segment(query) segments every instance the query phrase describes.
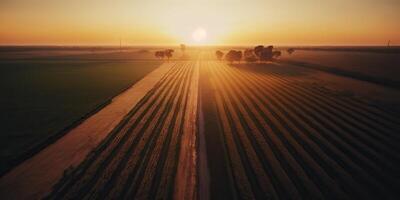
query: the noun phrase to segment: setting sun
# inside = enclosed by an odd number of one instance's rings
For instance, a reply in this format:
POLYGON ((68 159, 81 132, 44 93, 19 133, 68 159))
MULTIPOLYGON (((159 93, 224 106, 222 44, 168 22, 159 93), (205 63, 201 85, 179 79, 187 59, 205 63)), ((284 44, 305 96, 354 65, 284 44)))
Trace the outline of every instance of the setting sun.
POLYGON ((207 33, 205 29, 199 27, 198 29, 197 27, 197 29, 193 31, 192 35, 192 39, 197 43, 201 43, 205 41, 207 37, 207 33))

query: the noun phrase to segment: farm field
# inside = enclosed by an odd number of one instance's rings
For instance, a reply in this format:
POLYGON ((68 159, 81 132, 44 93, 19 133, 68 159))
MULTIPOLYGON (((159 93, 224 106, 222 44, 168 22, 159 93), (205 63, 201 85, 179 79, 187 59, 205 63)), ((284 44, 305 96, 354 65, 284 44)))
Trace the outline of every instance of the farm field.
MULTIPOLYGON (((370 88, 370 83, 354 80, 335 79, 318 71, 280 62, 254 63, 230 63, 215 60, 211 49, 195 49, 190 52, 192 59, 184 61, 173 59, 163 64, 165 72, 138 101, 116 127, 93 147, 84 146, 89 153, 81 156, 81 161, 64 161, 75 165, 57 166, 58 171, 65 169, 62 177, 51 175, 37 195, 51 199, 114 199, 127 198, 150 199, 219 199, 223 198, 236 199, 328 199, 332 198, 349 199, 361 199, 394 198, 399 195, 395 185, 399 185, 400 164, 399 149, 400 116, 395 112, 371 105, 355 96, 344 95, 324 87, 322 80, 330 79, 348 84, 357 83, 370 88)), ((3 104, 5 109, 12 109, 15 104, 14 114, 11 110, 4 111, 3 121, 10 120, 4 127, 16 131, 1 137, 9 137, 2 147, 14 153, 25 149, 72 123, 111 96, 119 94, 122 90, 159 66, 161 62, 156 60, 126 60, 132 52, 106 53, 105 61, 99 61, 100 55, 83 55, 79 58, 47 60, 2 61, 4 72, 2 88, 10 101, 3 104), (17 105, 25 105, 27 97, 33 99, 18 113, 17 105), (27 115, 28 105, 34 108, 31 115, 27 115), (59 115, 60 121, 48 120, 59 115), (20 138, 12 144, 10 138, 20 138), (21 120, 25 122, 23 126, 18 124, 21 120), (109 59, 117 55, 116 60, 109 59)), ((38 159, 51 154, 51 159, 42 163, 52 163, 52 159, 71 159, 67 157, 60 158, 49 150, 38 156, 36 161, 21 164, 15 172, 0 181, 0 193, 6 191, 7 185, 5 180, 11 180, 12 185, 22 188, 17 196, 25 198, 24 192, 28 180, 40 181, 40 168, 49 169, 48 164, 41 164, 38 159)), ((61 145, 52 149, 65 149, 82 132, 70 137, 61 145)), ((127 102, 120 101, 120 109, 127 102)), ((72 147, 70 152, 62 155, 73 155, 72 147)), ((399 93, 392 90, 388 95, 399 93)), ((25 194, 34 194, 33 189, 25 194)), ((380 86, 383 93, 388 92, 380 86)))
MULTIPOLYGON (((239 199, 381 199, 397 198, 399 194, 396 186, 399 182, 400 163, 398 142, 400 129, 398 113, 394 115, 347 97, 337 96, 305 82, 301 72, 289 71, 283 66, 277 66, 273 64, 264 64, 256 71, 245 64, 230 66, 224 63, 212 61, 201 62, 201 69, 206 71, 206 75, 214 95, 206 94, 210 98, 215 97, 215 105, 218 115, 220 130, 215 131, 217 124, 208 124, 215 127, 205 127, 204 134, 220 133, 223 142, 210 147, 226 153, 224 159, 219 157, 220 165, 210 165, 210 176, 215 178, 222 165, 226 166, 227 178, 211 181, 211 197, 232 195, 239 199), (212 189, 224 187, 220 190, 212 189)), ((211 151, 207 153, 210 160, 215 156, 215 152, 211 151)), ((215 116, 203 116, 207 119, 215 116)))
POLYGON ((396 74, 400 73, 400 58, 397 53, 384 53, 385 48, 379 52, 372 52, 342 51, 335 51, 333 47, 331 51, 328 47, 327 50, 322 51, 314 50, 297 50, 291 55, 284 53, 281 60, 302 66, 308 66, 317 69, 325 69, 326 71, 341 75, 347 75, 351 77, 369 81, 381 83, 385 85, 393 86, 399 88, 400 86, 400 77, 396 74))
POLYGON ((191 48, 187 48, 184 55, 179 48, 166 46, 143 46, 125 47, 121 48, 112 46, 108 47, 66 47, 62 46, 48 47, 43 46, 33 47, 14 47, 0 46, 0 61, 19 61, 23 60, 28 61, 42 60, 53 61, 111 61, 119 61, 123 60, 128 61, 132 60, 136 61, 143 60, 154 60, 157 58, 153 55, 157 50, 170 48, 174 50, 174 53, 171 58, 175 60, 184 58, 188 59, 197 55, 200 49, 208 49, 204 47, 202 48, 197 47, 191 48))
POLYGON ((100 106, 105 105, 114 96, 120 93, 159 66, 161 62, 155 60, 151 61, 89 61, 83 60, 69 61, 40 59, 42 60, 30 60, 0 61, 0 88, 2 92, 2 98, 0 98, 0 119, 2 123, 2 130, 0 136, 0 173, 12 166, 28 153, 32 154, 45 145, 49 138, 56 138, 69 126, 100 106))
POLYGON ((80 165, 56 185, 54 191, 50 194, 49 199, 102 198, 118 199, 122 198, 157 199, 170 198, 178 196, 191 199, 195 197, 194 189, 196 182, 193 178, 184 179, 178 174, 190 170, 195 173, 195 168, 186 165, 190 160, 191 152, 195 149, 190 149, 191 143, 195 141, 194 126, 196 115, 194 110, 197 106, 196 102, 198 69, 197 62, 193 61, 177 62, 154 87, 135 107, 126 118, 94 152, 80 165), (179 190, 184 188, 184 194, 179 190), (181 149, 185 150, 181 154, 181 149), (185 163, 185 167, 180 166, 185 163), (181 179, 176 179, 177 175, 181 179), (186 152, 189 152, 188 158, 186 152))
MULTIPOLYGON (((400 135, 400 116, 398 112, 371 105, 355 96, 346 95, 322 86, 325 78, 341 82, 341 77, 334 78, 319 71, 277 62, 255 63, 230 63, 215 60, 212 50, 191 51, 191 60, 173 60, 164 62, 164 75, 152 80, 155 84, 138 101, 126 115, 97 145, 76 164, 58 167, 65 170, 62 177, 46 182, 38 174, 46 173, 41 168, 49 169, 49 160, 41 162, 50 152, 40 152, 32 162, 22 163, 14 172, 0 180, 0 194, 5 193, 10 186, 18 187, 19 194, 7 194, 7 197, 29 198, 32 194, 50 199, 206 199, 395 199, 400 195, 398 190, 400 169, 400 135), (29 179, 43 184, 46 189, 37 193, 28 186, 29 179), (26 196, 23 190, 29 190, 26 196)), ((369 83, 353 79, 342 84, 352 85, 356 83, 365 86, 369 83)), ((52 159, 61 159, 66 152, 58 152, 52 159)), ((145 61, 117 62, 126 65, 145 61)), ((86 134, 76 134, 74 138, 86 138, 86 134)), ((101 64, 114 66, 115 62, 101 64)), ((389 91, 399 96, 399 91, 389 91)), ((119 107, 124 106, 124 101, 120 101, 119 107)))

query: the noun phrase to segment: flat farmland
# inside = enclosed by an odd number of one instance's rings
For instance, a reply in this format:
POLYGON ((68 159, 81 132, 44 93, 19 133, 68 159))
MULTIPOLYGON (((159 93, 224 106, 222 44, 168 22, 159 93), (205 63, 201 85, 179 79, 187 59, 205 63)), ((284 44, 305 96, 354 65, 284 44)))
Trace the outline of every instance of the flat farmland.
POLYGON ((0 155, 1 161, 0 165, 1 173, 25 156, 27 151, 36 152, 31 149, 40 149, 49 138, 58 137, 61 132, 94 110, 108 103, 112 97, 118 94, 142 78, 162 63, 158 61, 97 61, 97 62, 81 60, 69 61, 40 59, 42 60, 26 60, 0 61, 0 87, 2 94, 0 100, 0 119, 2 123, 2 130, 0 136, 0 155))
POLYGON ((195 61, 176 62, 147 95, 141 100, 121 123, 91 155, 70 174, 66 176, 55 186, 53 191, 47 198, 52 199, 80 199, 84 198, 95 199, 99 198, 118 199, 126 198, 143 199, 188 198, 193 199, 195 194, 194 190, 196 183, 195 177, 186 175, 195 173, 195 166, 190 164, 193 160, 192 155, 194 151, 195 133, 196 106, 198 67, 195 61))
MULTIPOLYGON (((322 86, 324 79, 344 80, 335 75, 280 62, 251 63, 230 63, 215 60, 211 50, 192 51, 191 60, 175 60, 167 61, 136 84, 138 90, 122 93, 116 107, 105 107, 102 111, 107 110, 100 120, 95 120, 87 126, 78 126, 79 130, 66 135, 54 144, 20 165, 0 179, 0 193, 9 198, 84 199, 396 199, 399 195, 398 187, 400 178, 400 115, 397 111, 385 109, 362 100, 357 96, 346 95, 322 86), (107 131, 95 129, 102 123, 114 124, 107 131), (91 130, 99 131, 103 137, 97 140, 91 130), (12 187, 18 188, 19 194, 6 193, 12 187), (109 113, 116 113, 121 118, 107 117, 109 113), (53 165, 57 167, 57 173, 52 172, 53 165), (124 114, 120 114, 125 107, 129 107, 124 114), (51 180, 45 177, 48 173, 52 176, 51 180), (51 160, 57 160, 58 165, 53 164, 51 160), (73 147, 75 143, 79 144, 77 148, 73 147)), ((353 79, 343 83, 348 85, 359 84, 363 87, 370 87, 369 83, 353 79)))
POLYGON ((308 50, 296 50, 291 56, 285 52, 282 57, 282 61, 287 61, 293 64, 303 66, 319 69, 341 75, 346 75, 353 78, 380 83, 380 84, 393 86, 399 88, 400 86, 400 79, 398 75, 400 72, 400 58, 398 53, 370 52, 344 51, 335 51, 334 48, 328 51, 308 50))
MULTIPOLYGON (((210 177, 218 177, 219 179, 210 181, 211 197, 215 199, 222 196, 232 195, 232 198, 243 199, 387 199, 398 197, 398 193, 400 161, 398 144, 400 139, 399 117, 355 100, 330 94, 304 82, 302 74, 295 71, 288 72, 284 65, 260 64, 257 70, 244 64, 230 66, 224 63, 212 61, 206 61, 201 64, 204 76, 199 80, 208 79, 209 91, 213 91, 213 95, 207 94, 207 98, 215 97, 215 108, 218 114, 218 123, 206 123, 204 134, 220 134, 221 142, 217 144, 209 144, 209 148, 218 149, 218 153, 211 151, 206 152, 209 160, 220 163, 217 165, 209 164, 210 177), (228 177, 219 177, 221 167, 228 177), (225 152, 225 157, 221 158, 221 152, 225 152)), ((206 112, 204 119, 212 118, 212 112, 206 112)), ((207 136, 216 140, 217 136, 207 136)))

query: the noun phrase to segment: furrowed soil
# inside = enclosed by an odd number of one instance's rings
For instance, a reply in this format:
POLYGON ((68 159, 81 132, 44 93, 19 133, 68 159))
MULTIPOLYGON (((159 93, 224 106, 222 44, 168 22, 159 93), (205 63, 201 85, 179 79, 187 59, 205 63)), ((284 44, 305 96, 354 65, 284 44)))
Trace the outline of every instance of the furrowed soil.
MULTIPOLYGON (((187 121, 192 114, 197 114, 190 108, 197 107, 197 102, 189 99, 198 97, 192 93, 191 85, 196 84, 198 74, 196 62, 189 62, 177 62, 171 69, 135 107, 126 118, 94 152, 75 170, 58 183, 48 198, 50 199, 101 198, 117 199, 124 198, 147 199, 160 199, 178 197, 191 199, 195 197, 194 188, 196 178, 185 173, 181 173, 178 180, 176 176, 179 170, 193 170, 194 164, 185 167, 181 166, 197 159, 189 158, 183 163, 178 161, 186 157, 179 154, 183 142, 188 145, 187 139, 195 137, 194 126, 184 126, 188 122, 195 124, 195 121, 187 121), (177 186, 187 188, 183 191, 178 190, 177 186), (187 175, 187 181, 179 180, 187 175), (191 127, 192 130, 186 130, 191 127), (188 137, 187 134, 193 134, 188 137)), ((192 149, 187 148, 188 152, 196 152, 192 149)))
MULTIPOLYGON (((395 199, 399 195, 398 190, 400 169, 399 142, 399 115, 389 113, 356 100, 337 96, 305 82, 301 74, 294 71, 288 71, 283 67, 272 63, 261 65, 259 69, 242 65, 228 65, 222 62, 207 61, 202 63, 201 69, 210 81, 214 92, 218 112, 218 126, 222 126, 223 137, 220 146, 226 145, 227 150, 220 162, 225 161, 226 172, 231 172, 234 186, 238 199, 395 199)), ((215 156, 215 151, 208 156, 215 156)), ((213 179, 218 177, 211 176, 211 184, 213 179)), ((215 116, 205 116, 206 119, 215 116)))
POLYGON ((279 63, 233 64, 214 60, 211 52, 201 52, 196 60, 168 62, 169 69, 105 138, 80 164, 65 172, 64 176, 53 184, 52 190, 45 194, 47 199, 398 199, 400 179, 400 114, 383 109, 350 96, 342 95, 320 86, 318 79, 309 80, 308 70, 279 63))

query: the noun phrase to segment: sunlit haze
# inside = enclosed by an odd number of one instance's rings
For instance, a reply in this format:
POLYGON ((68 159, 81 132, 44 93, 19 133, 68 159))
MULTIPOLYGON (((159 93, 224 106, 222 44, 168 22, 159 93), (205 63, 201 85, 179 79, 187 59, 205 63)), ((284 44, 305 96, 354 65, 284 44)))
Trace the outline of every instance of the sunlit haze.
POLYGON ((117 0, 113 1, 101 0, 56 0, 3 0, 0 4, 0 44, 5 45, 12 44, 105 45, 118 44, 120 39, 127 45, 165 45, 181 43, 219 45, 252 45, 260 43, 283 45, 384 45, 390 40, 393 45, 400 44, 400 0, 329 0, 325 1, 315 0, 306 0, 302 1, 292 0, 195 0, 117 0))
POLYGON ((198 43, 202 43, 206 42, 207 36, 207 32, 204 28, 198 27, 200 28, 195 29, 192 34, 192 38, 194 42, 198 43))

